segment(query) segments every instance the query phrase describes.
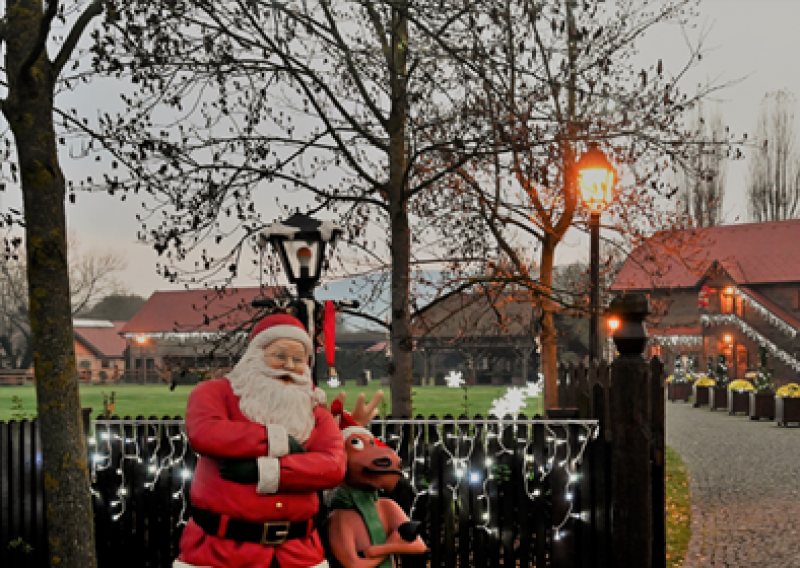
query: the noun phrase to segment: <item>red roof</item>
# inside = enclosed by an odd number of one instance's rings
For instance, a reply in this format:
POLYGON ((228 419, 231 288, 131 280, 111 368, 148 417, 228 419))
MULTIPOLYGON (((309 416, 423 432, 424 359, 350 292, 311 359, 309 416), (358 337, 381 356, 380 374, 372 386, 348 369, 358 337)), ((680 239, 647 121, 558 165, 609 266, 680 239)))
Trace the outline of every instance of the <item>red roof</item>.
POLYGON ((632 290, 648 290, 656 288, 687 288, 699 286, 707 271, 716 260, 738 284, 752 284, 800 282, 800 249, 797 245, 800 240, 800 219, 783 221, 732 225, 658 233, 632 252, 623 265, 612 287, 613 291, 632 290))
POLYGON ((251 305, 252 300, 260 298, 272 298, 284 293, 284 287, 249 287, 241 288, 170 291, 156 291, 151 296, 120 332, 124 334, 149 333, 166 333, 176 331, 210 331, 231 330, 250 321, 257 312, 251 305))
POLYGON ((126 322, 112 321, 113 327, 104 326, 92 327, 86 326, 74 327, 74 335, 76 339, 90 350, 100 357, 113 358, 122 358, 127 345, 125 339, 119 335, 126 322))

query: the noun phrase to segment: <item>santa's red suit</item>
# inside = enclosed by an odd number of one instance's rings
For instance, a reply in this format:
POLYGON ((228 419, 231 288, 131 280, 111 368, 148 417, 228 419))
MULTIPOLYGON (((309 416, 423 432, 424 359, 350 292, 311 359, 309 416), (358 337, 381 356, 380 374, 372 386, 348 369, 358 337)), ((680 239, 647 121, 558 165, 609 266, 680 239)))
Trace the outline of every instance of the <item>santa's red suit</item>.
MULTIPOLYGON (((265 425, 250 419, 240 409, 240 401, 229 378, 201 382, 192 392, 187 403, 186 432, 191 448, 200 455, 191 486, 192 506, 201 510, 187 523, 180 542, 180 555, 173 568, 271 568, 276 559, 280 568, 327 567, 322 545, 312 524, 319 505, 317 492, 337 487, 344 478, 346 459, 341 432, 331 413, 322 406, 313 407, 313 428, 303 444, 306 453, 289 453, 286 427, 276 424, 265 425), (229 537, 229 527, 243 522, 261 534, 259 525, 278 522, 307 523, 308 531, 302 526, 302 536, 290 538, 279 544, 244 541, 229 537), (258 484, 244 484, 222 479, 219 470, 220 459, 257 459, 258 484), (204 524, 200 513, 211 516, 219 523, 217 534, 211 534, 199 526, 204 524)), ((280 540, 281 524, 270 526, 263 535, 266 541, 280 540)))

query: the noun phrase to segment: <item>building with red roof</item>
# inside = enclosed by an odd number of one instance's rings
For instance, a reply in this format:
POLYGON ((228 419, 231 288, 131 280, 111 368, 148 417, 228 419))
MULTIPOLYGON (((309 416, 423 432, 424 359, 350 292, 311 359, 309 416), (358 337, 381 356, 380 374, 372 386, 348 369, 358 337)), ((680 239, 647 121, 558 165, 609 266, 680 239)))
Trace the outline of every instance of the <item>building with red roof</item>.
POLYGON ((660 354, 668 365, 681 355, 694 355, 700 363, 697 371, 705 371, 708 359, 724 354, 728 363, 730 377, 736 379, 757 368, 759 347, 767 350, 776 381, 780 384, 797 380, 800 373, 800 250, 800 220, 733 225, 658 233, 631 253, 623 265, 610 290, 617 292, 643 292, 650 296, 653 313, 650 318, 651 354, 660 354))
POLYGON ((120 331, 126 323, 102 320, 75 319, 73 325, 75 351, 81 382, 103 382, 119 380, 125 367, 127 344, 124 338, 120 336, 120 331))
POLYGON ((240 287, 238 288, 165 291, 155 291, 141 308, 119 331, 128 348, 126 364, 126 379, 132 382, 170 382, 174 373, 194 375, 202 370, 216 375, 227 370, 242 347, 252 324, 263 312, 251 306, 252 300, 279 297, 287 294, 283 287, 240 287))

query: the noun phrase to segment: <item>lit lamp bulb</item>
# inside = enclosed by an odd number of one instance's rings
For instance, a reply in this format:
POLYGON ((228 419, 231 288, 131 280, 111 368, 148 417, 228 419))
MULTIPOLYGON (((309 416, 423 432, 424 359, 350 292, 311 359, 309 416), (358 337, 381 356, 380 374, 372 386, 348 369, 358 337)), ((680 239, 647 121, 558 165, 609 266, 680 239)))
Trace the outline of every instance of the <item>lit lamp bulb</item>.
POLYGON ((732 343, 733 339, 732 335, 730 334, 725 334, 724 337, 724 342, 729 344, 732 343))
POLYGON ((607 325, 609 329, 612 333, 616 332, 619 328, 621 324, 621 323, 618 317, 612 317, 607 320, 607 325))
POLYGON ((301 273, 307 275, 310 271, 310 266, 312 258, 312 252, 310 248, 306 247, 301 247, 297 252, 297 258, 300 265, 301 273))
POLYGON ((141 334, 136 336, 136 342, 141 345, 143 345, 147 342, 147 338, 145 335, 141 334))

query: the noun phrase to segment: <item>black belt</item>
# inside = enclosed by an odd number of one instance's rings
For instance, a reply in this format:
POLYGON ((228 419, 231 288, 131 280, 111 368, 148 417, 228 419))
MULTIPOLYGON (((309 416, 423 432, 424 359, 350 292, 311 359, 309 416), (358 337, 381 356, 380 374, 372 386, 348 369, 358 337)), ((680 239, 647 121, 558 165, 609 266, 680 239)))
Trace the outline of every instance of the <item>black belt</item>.
POLYGON ((222 515, 191 506, 191 518, 206 533, 223 538, 238 541, 255 542, 263 545, 272 546, 280 545, 290 539, 302 538, 312 535, 314 528, 311 520, 299 522, 284 522, 280 521, 263 523, 254 523, 237 519, 229 518, 223 535, 219 535, 219 528, 222 515))

